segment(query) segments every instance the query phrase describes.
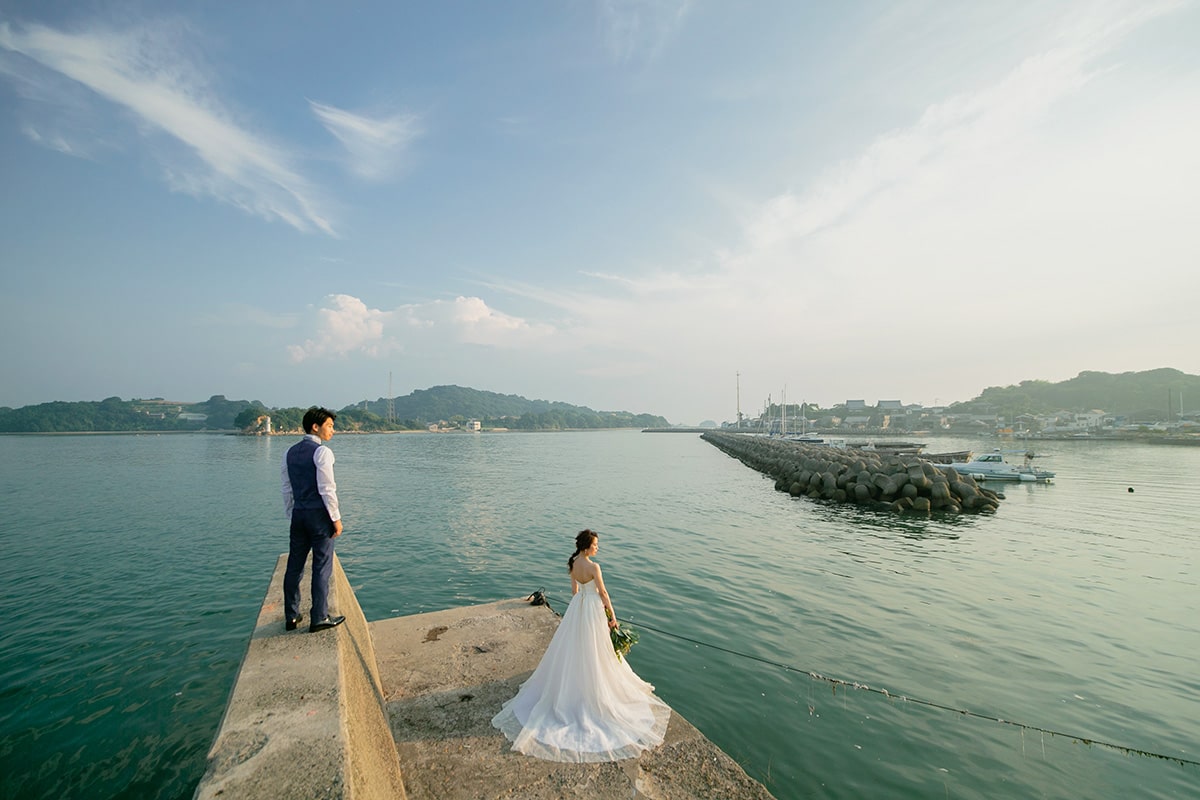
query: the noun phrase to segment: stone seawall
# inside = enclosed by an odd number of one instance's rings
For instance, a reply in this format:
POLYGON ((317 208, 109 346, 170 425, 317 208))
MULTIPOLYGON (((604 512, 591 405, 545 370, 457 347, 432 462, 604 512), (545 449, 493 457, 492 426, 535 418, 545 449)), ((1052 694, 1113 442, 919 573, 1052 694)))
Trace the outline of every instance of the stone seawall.
POLYGON ((885 512, 926 515, 935 512, 950 513, 995 513, 1001 500, 998 494, 979 485, 974 479, 951 468, 939 467, 914 455, 892 455, 777 439, 754 435, 707 432, 700 437, 747 465, 775 479, 775 488, 793 495, 841 503, 852 503, 885 512))

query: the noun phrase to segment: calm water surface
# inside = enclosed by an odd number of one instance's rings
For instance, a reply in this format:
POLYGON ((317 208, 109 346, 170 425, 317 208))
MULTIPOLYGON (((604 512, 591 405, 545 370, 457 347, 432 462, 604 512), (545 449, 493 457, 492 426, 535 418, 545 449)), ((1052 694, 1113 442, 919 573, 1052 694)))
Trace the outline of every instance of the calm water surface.
MULTIPOLYGON (((955 798, 1200 797, 1200 768, 1078 741, 1087 738, 1190 761, 1200 761, 1200 611, 1200 449, 1096 442, 1038 442, 1059 477, 1053 485, 1011 485, 996 516, 904 520, 790 498, 761 476, 692 435, 621 433, 339 436, 332 441, 347 529, 337 549, 369 620, 519 596, 543 586, 561 611, 570 592, 564 568, 575 531, 588 525, 602 532, 600 559, 619 614, 637 623, 755 657, 748 659, 644 628, 630 663, 663 697, 780 798, 955 798), (931 704, 1024 724, 1005 725, 931 704), (809 673, 872 688, 847 688, 809 673)), ((5 557, 0 566, 0 797, 188 798, 195 788, 286 532, 278 490, 280 461, 292 438, 152 436, 0 437, 0 514, 5 557)), ((933 439, 929 450, 990 449, 992 441, 933 439)))

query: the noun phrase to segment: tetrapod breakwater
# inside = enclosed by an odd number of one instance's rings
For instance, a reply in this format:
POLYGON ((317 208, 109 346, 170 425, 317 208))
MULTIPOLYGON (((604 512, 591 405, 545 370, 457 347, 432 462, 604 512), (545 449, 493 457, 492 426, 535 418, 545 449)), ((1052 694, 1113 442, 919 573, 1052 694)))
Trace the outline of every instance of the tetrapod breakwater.
POLYGON ((915 455, 898 455, 833 447, 754 435, 707 431, 700 437, 750 467, 775 479, 775 489, 797 496, 840 503, 852 503, 878 511, 923 515, 934 513, 995 513, 1002 497, 977 483, 972 477, 948 467, 940 467, 915 455))

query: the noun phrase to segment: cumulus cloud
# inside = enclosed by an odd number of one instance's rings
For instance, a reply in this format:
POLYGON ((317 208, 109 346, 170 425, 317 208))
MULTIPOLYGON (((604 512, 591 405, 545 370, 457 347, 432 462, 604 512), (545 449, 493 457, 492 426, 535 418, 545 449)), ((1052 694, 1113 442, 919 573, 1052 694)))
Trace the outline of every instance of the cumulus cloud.
MULTIPOLYGON (((333 235, 332 223, 321 213, 314 189, 293 165, 294 158, 284 149, 238 123, 211 90, 203 67, 187 58, 180 31, 168 25, 145 25, 122 31, 103 30, 69 33, 36 24, 18 28, 6 23, 0 26, 0 48, 8 54, 6 74, 30 74, 32 66, 83 87, 131 116, 140 135, 158 137, 165 146, 158 150, 170 185, 178 191, 212 197, 268 219, 280 220, 302 231, 316 229, 333 235), (11 62, 16 54, 26 59, 18 66, 11 62)), ((45 75, 22 80, 27 100, 54 105, 65 103, 64 81, 50 81, 45 75)), ((77 149, 61 136, 46 137, 36 132, 32 138, 60 150, 77 149)))
POLYGON ((552 325, 541 323, 535 324, 492 308, 479 297, 457 297, 454 301, 437 300, 419 304, 409 304, 389 311, 371 308, 361 299, 337 293, 326 298, 326 305, 315 312, 315 334, 302 344, 288 347, 292 363, 354 353, 375 357, 410 348, 439 349, 447 345, 466 344, 504 349, 532 345, 552 338, 555 332, 552 325))
POLYGON ((455 299, 449 309, 449 315, 452 323, 457 329, 460 340, 465 343, 510 347, 519 343, 529 343, 538 338, 551 334, 553 330, 551 326, 543 324, 534 325, 523 319, 492 309, 479 297, 460 297, 455 299))
POLYGON ((388 348, 384 338, 385 326, 390 316, 388 312, 369 308, 358 298, 342 294, 328 296, 326 306, 316 310, 316 336, 305 341, 303 345, 293 345, 288 348, 293 363, 297 363, 310 359, 339 355, 357 351, 374 356, 388 348))
POLYGON ((422 133, 420 119, 417 114, 401 113, 379 116, 359 114, 309 100, 311 110, 328 131, 340 141, 348 153, 348 167, 352 173, 363 179, 376 181, 392 177, 399 168, 410 146, 422 133))

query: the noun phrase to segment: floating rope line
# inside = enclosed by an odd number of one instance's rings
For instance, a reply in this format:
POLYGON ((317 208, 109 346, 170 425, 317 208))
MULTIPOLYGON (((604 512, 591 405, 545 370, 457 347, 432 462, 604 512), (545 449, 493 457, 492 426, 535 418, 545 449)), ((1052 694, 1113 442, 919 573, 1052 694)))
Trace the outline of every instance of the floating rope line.
MULTIPOLYGON (((1016 727, 1022 731, 1022 748, 1024 744, 1024 730, 1038 732, 1043 735, 1042 749, 1045 756, 1044 735, 1058 736, 1088 745, 1095 745, 1125 753, 1175 762, 1181 765, 1200 767, 1200 761, 1155 752, 1005 719, 995 716, 972 711, 918 698, 894 694, 883 688, 873 687, 868 684, 831 677, 783 663, 654 627, 642 621, 616 617, 621 621, 677 639, 784 670, 808 676, 812 679, 832 684, 834 693, 839 686, 878 694, 891 700, 899 700, 978 719, 1016 727)), ((558 600, 551 595, 543 595, 548 600, 558 600)))

